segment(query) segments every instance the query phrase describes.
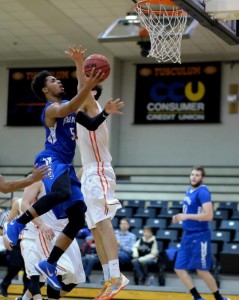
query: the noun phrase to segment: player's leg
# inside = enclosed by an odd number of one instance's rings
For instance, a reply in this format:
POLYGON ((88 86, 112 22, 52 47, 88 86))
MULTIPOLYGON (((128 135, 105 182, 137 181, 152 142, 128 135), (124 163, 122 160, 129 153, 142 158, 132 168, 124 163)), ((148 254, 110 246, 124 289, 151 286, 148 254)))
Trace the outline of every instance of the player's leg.
MULTIPOLYGON (((111 166, 104 163, 103 171, 104 169, 104 176, 101 176, 97 170, 95 165, 93 165, 84 171, 82 178, 82 189, 85 199, 87 207, 86 219, 87 221, 87 215, 90 215, 92 221, 92 225, 87 222, 89 229, 96 227, 99 236, 99 240, 101 240, 107 260, 102 260, 99 256, 101 263, 109 265, 110 280, 106 289, 99 299, 104 300, 110 299, 128 284, 129 280, 122 274, 120 272, 118 256, 118 244, 112 225, 111 220, 114 216, 117 210, 121 206, 118 200, 114 199, 115 175, 111 166), (108 207, 108 211, 106 211, 106 203, 108 207), (110 200, 110 206, 108 204, 110 200)), ((97 240, 96 241, 97 252, 98 251, 97 240)))
POLYGON ((62 277, 60 276, 58 276, 58 279, 61 284, 62 288, 61 292, 54 289, 49 285, 47 285, 47 292, 48 300, 57 300, 61 298, 62 297, 66 296, 71 290, 77 286, 77 284, 72 283, 68 284, 64 284, 62 281, 62 277))
MULTIPOLYGON (((56 179, 57 180, 49 178, 43 180, 46 187, 46 190, 51 190, 51 192, 47 194, 42 197, 30 208, 18 218, 11 222, 7 224, 7 228, 5 233, 5 237, 11 245, 16 245, 18 237, 20 233, 24 228, 26 224, 35 218, 45 213, 51 209, 58 204, 68 200, 71 195, 71 183, 68 171, 67 170, 56 179)), ((6 244, 7 249, 8 248, 6 244)))
POLYGON ((46 279, 48 284, 52 286, 53 289, 59 290, 62 288, 57 278, 56 263, 62 255, 67 249, 70 245, 77 234, 79 230, 83 228, 85 224, 85 213, 86 207, 83 201, 77 201, 71 206, 66 210, 66 214, 68 217, 69 222, 58 237, 52 250, 47 260, 42 262, 35 266, 36 270, 46 279))
POLYGON ((28 278, 30 278, 30 282, 28 288, 28 289, 23 296, 21 300, 28 300, 32 298, 35 300, 42 299, 40 288, 44 285, 44 282, 40 282, 40 277, 38 273, 35 269, 34 265, 40 261, 40 255, 34 238, 25 238, 27 237, 23 238, 20 244, 21 248, 21 252, 23 257, 26 271, 28 278))
MULTIPOLYGON (((30 277, 30 281, 29 290, 31 294, 33 299, 36 300, 42 299, 42 297, 40 289, 44 284, 45 283, 40 283, 40 276, 38 275, 34 275, 30 277)), ((22 300, 24 300, 23 298, 22 300)))
POLYGON ((108 259, 104 249, 104 246, 102 242, 101 237, 99 233, 92 220, 89 213, 87 211, 86 214, 86 219, 88 226, 90 229, 94 239, 98 256, 102 267, 104 279, 104 283, 102 288, 99 293, 98 293, 94 299, 95 300, 99 299, 105 291, 107 287, 110 280, 110 276, 109 269, 108 259), (93 226, 95 228, 90 228, 93 226))
MULTIPOLYGON (((176 273, 184 285, 192 295, 194 300, 196 300, 203 299, 197 290, 191 276, 188 272, 187 270, 190 270, 191 258, 194 252, 195 255, 195 251, 193 251, 194 244, 192 242, 192 238, 185 234, 182 239, 181 245, 179 250, 177 256, 175 264, 174 269, 176 273)), ((195 263, 195 259, 193 262, 195 263)))
POLYGON ((1 294, 6 297, 8 296, 7 291, 9 286, 14 278, 22 268, 21 253, 19 244, 15 246, 14 246, 12 251, 8 253, 7 260, 8 263, 7 268, 7 272, 1 283, 1 294))
MULTIPOLYGON (((112 226, 111 219, 109 218, 96 223, 96 227, 103 245, 105 253, 107 257, 109 267, 110 279, 109 283, 100 298, 101 300, 105 300, 110 299, 114 296, 129 283, 129 280, 122 274, 120 272, 118 256, 118 243, 112 226)), ((97 246, 97 241, 96 244, 97 246)))

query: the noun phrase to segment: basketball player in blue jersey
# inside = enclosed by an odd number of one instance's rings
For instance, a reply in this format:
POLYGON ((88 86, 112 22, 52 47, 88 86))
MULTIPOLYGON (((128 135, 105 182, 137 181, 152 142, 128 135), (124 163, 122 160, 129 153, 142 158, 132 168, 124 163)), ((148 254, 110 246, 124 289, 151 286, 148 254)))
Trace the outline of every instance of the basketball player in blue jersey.
POLYGON ((201 279, 205 282, 213 294, 216 300, 230 300, 229 298, 225 298, 220 294, 215 280, 209 271, 211 267, 210 238, 210 231, 208 225, 208 221, 212 221, 213 217, 213 209, 210 192, 207 187, 202 183, 205 176, 205 170, 201 167, 194 167, 191 172, 190 177, 190 184, 191 184, 186 193, 183 204, 183 212, 173 216, 173 224, 182 221, 184 233, 175 264, 175 271, 181 280, 192 295, 194 300, 204 300, 196 289, 191 276, 189 275, 188 271, 192 270, 196 270, 201 279))
MULTIPOLYGON (((47 281, 47 283, 57 290, 61 290, 61 286, 56 277, 56 263, 74 239, 80 229, 84 227, 86 206, 84 202, 80 183, 77 178, 72 163, 75 152, 76 143, 75 140, 75 111, 81 106, 92 89, 95 86, 104 78, 100 71, 95 74, 93 69, 91 75, 87 78, 84 86, 80 89, 75 97, 69 101, 62 99, 64 95, 64 89, 61 81, 52 76, 48 71, 43 71, 38 74, 32 82, 32 88, 38 98, 45 99, 47 103, 42 113, 42 119, 46 132, 46 136, 45 149, 36 156, 36 162, 39 166, 46 165, 51 167, 49 177, 43 180, 46 192, 46 195, 42 197, 31 207, 17 219, 7 224, 4 240, 5 247, 11 251, 11 245, 15 245, 19 234, 28 222, 52 209, 57 218, 63 218, 67 217, 69 221, 58 238, 47 260, 35 266, 38 271, 47 281)), ((117 113, 118 101, 108 101, 105 106, 105 112, 110 113, 117 113)), ((75 47, 73 57, 83 56, 84 52, 80 49, 75 47)), ((99 118, 102 122, 106 119, 99 115, 99 117, 94 117, 94 121, 99 122, 99 118)))

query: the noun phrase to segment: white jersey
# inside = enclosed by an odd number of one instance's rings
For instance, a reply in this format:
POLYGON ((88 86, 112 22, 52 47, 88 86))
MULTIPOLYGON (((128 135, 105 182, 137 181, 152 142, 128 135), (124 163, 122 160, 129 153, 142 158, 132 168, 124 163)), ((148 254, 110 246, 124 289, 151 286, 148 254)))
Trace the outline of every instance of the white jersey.
MULTIPOLYGON (((20 238, 23 239, 33 239, 33 240, 35 239, 35 235, 37 230, 35 226, 32 222, 30 222, 26 224, 26 226, 22 232, 21 231, 20 238)), ((22 198, 20 198, 16 201, 18 201, 19 209, 18 207, 19 213, 21 216, 23 213, 21 209, 22 202, 22 198)))
MULTIPOLYGON (((52 228, 54 231, 58 231, 61 232, 64 228, 68 222, 68 219, 57 219, 52 210, 51 210, 46 213, 40 216, 41 221, 52 228)), ((34 222, 29 222, 24 229, 21 234, 21 239, 35 239, 36 233, 37 235, 39 234, 38 229, 33 223, 34 222)), ((22 199, 21 197, 18 201, 19 207, 19 211, 20 215, 22 214, 21 207, 22 199)), ((44 194, 45 196, 45 189, 43 188, 42 192, 38 195, 38 199, 40 199, 44 194)))
MULTIPOLYGON (((81 154, 81 158, 83 167, 88 163, 97 162, 111 162, 112 158, 108 148, 108 132, 107 123, 105 120, 98 128, 96 131, 90 131, 78 123, 77 124, 77 135, 78 139, 76 140, 81 154)), ((101 106, 97 103, 100 111, 102 111, 101 106)))

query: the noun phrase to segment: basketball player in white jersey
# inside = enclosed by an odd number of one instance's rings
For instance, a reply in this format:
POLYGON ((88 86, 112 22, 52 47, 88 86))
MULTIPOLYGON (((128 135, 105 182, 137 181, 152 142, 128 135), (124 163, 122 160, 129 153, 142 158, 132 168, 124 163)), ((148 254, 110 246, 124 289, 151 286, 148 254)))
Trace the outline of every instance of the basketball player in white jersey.
MULTIPOLYGON (((112 158, 108 146, 108 130, 106 121, 96 128, 88 130, 82 126, 82 117, 83 113, 89 117, 94 117, 100 113, 102 117, 106 119, 108 115, 100 106, 97 101, 101 93, 101 86, 96 86, 88 96, 84 103, 80 108, 76 117, 77 127, 77 143, 80 149, 83 172, 81 180, 82 190, 87 207, 86 218, 87 224, 93 235, 97 251, 103 270, 105 283, 99 295, 94 299, 103 300, 107 300, 113 297, 128 284, 129 280, 124 275, 120 273, 118 255, 118 244, 114 232, 111 221, 115 214, 117 209, 121 207, 120 203, 115 197, 115 174, 112 168, 111 163, 112 158)), ((74 60, 72 55, 74 48, 69 48, 69 52, 66 53, 75 63, 77 67, 77 77, 81 87, 85 81, 85 75, 83 71, 83 56, 76 61, 74 60)), ((122 114, 119 110, 117 114, 122 114)))
MULTIPOLYGON (((26 228, 22 232, 21 250, 23 255, 27 274, 31 281, 29 289, 22 298, 22 300, 29 300, 33 294, 33 299, 36 300, 43 299, 40 292, 39 275, 34 266, 48 257, 54 245, 56 239, 68 222, 68 219, 57 219, 52 211, 49 212, 27 224, 26 228)), ((66 251, 59 260, 57 266, 57 274, 60 275, 62 288, 61 292, 53 289, 51 286, 47 285, 47 291, 48 299, 59 299, 60 297, 65 295, 73 289, 78 283, 85 282, 85 276, 82 263, 80 249, 75 239, 70 247, 66 251)), ((26 211, 29 207, 32 204, 43 195, 45 194, 44 186, 41 181, 39 181, 28 187, 24 191, 21 206, 22 211, 26 211)))

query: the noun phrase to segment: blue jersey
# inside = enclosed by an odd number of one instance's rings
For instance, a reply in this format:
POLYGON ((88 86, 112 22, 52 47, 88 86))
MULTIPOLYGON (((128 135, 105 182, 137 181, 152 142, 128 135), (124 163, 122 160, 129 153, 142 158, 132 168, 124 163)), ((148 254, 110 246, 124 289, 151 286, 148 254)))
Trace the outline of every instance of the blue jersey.
MULTIPOLYGON (((76 144, 75 140, 76 136, 75 137, 76 130, 75 117, 75 113, 70 114, 63 118, 57 118, 54 127, 50 128, 46 126, 45 121, 45 112, 48 107, 52 104, 52 102, 48 102, 45 107, 43 111, 41 116, 41 120, 45 128, 46 134, 45 151, 50 153, 52 152, 59 156, 64 157, 67 163, 71 163, 73 159, 75 152, 76 144)), ((63 100, 62 103, 68 102, 68 100, 63 100)))
MULTIPOLYGON (((43 165, 49 165, 51 168, 49 174, 48 172, 49 177, 43 179, 43 181, 46 193, 47 194, 51 193, 53 185, 58 178, 64 173, 68 172, 69 177, 71 184, 71 195, 68 200, 55 206, 52 210, 57 218, 57 219, 66 218, 67 216, 66 211, 69 207, 73 205, 78 201, 83 201, 83 196, 81 192, 81 184, 76 176, 75 171, 71 163, 74 156, 76 144, 75 139, 75 131, 76 127, 75 122, 75 113, 70 114, 64 118, 57 118, 54 127, 48 128, 45 123, 45 110, 53 103, 49 102, 46 105, 42 113, 41 118, 44 125, 46 131, 46 135, 45 150, 42 151, 36 156, 35 161, 38 165, 39 168, 43 165)), ((63 100, 62 103, 68 102, 67 100, 63 100)))
MULTIPOLYGON (((186 193, 186 195, 183 202, 183 213, 188 214, 200 214, 202 210, 202 206, 204 203, 211 202, 211 195, 208 189, 205 185, 202 185, 195 189, 194 189, 190 186, 186 193)), ((183 221, 183 229, 186 231, 204 231, 208 229, 208 221, 186 220, 187 221, 183 221)))

